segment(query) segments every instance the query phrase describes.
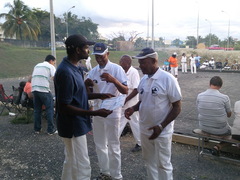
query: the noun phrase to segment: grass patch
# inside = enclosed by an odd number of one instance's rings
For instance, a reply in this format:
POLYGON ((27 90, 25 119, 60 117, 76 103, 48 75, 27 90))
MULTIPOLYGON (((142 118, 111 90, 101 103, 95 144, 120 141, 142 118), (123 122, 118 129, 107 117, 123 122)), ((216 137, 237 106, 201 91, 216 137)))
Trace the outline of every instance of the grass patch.
POLYGON ((26 124, 33 123, 33 119, 26 116, 20 116, 18 117, 17 117, 11 120, 11 123, 14 124, 26 124))

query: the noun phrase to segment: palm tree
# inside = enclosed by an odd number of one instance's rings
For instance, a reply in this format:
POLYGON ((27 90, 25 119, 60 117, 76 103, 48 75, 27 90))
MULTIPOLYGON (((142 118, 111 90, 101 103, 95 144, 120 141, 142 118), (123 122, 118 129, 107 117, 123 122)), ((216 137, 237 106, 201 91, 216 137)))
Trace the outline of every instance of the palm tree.
POLYGON ((4 31, 4 36, 13 38, 12 37, 16 35, 16 39, 25 40, 27 39, 32 40, 37 40, 38 38, 38 34, 40 34, 40 26, 35 15, 32 12, 21 0, 13 0, 13 5, 9 3, 8 3, 4 6, 10 8, 9 12, 7 13, 2 13, 0 14, 0 18, 4 17, 7 20, 3 23, 2 28, 4 31))

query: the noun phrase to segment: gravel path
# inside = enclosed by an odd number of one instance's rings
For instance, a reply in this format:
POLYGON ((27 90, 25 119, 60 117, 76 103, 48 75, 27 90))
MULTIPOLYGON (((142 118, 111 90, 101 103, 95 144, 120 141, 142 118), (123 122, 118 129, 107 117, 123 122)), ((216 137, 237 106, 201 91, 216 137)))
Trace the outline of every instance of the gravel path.
MULTIPOLYGON (((7 116, 0 116, 0 180, 59 180, 61 175, 63 161, 64 157, 63 150, 63 144, 58 135, 48 136, 46 133, 46 121, 43 119, 43 133, 39 135, 33 134, 33 124, 11 124, 10 121, 13 117, 7 116)), ((174 180, 186 180, 190 179, 199 180, 238 180, 240 176, 240 165, 217 159, 203 157, 199 163, 197 160, 197 151, 196 147, 173 142, 172 155, 172 162, 174 169, 174 180)), ((196 75, 179 73, 179 82, 183 93, 182 109, 181 113, 175 122, 175 131, 185 134, 191 134, 192 129, 197 127, 195 102, 197 94, 205 90, 208 86, 210 78, 215 75, 220 75, 224 81, 222 92, 228 94, 231 100, 233 106, 235 101, 240 99, 240 92, 239 73, 219 73, 221 72, 212 73, 200 72, 196 75)), ((129 134, 121 138, 122 162, 122 173, 125 180, 146 180, 146 171, 142 157, 140 152, 134 154, 130 151, 134 144, 134 138, 129 134)), ((97 159, 94 147, 92 135, 87 135, 92 169, 92 177, 97 176, 99 171, 97 163, 97 159)), ((17 79, 4 79, 0 81, 5 87, 7 93, 11 93, 11 85, 17 86, 19 82, 24 79, 21 78, 17 79)), ((230 118, 231 125, 233 118, 230 118)))

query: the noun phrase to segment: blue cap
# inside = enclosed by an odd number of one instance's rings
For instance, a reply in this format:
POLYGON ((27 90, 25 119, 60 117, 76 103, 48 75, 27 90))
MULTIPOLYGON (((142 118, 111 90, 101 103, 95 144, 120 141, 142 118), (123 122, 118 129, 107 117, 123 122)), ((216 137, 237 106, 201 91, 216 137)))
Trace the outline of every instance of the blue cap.
POLYGON ((108 51, 108 47, 103 43, 96 43, 93 48, 93 53, 91 54, 96 55, 103 55, 107 53, 108 51))

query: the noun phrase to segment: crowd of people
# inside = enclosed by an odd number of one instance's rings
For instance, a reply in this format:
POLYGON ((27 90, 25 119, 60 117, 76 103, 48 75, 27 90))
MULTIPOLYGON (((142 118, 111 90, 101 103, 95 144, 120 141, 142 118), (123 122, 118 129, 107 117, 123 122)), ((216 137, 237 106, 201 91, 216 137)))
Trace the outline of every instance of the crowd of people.
MULTIPOLYGON (((120 58, 119 65, 110 61, 109 57, 110 53, 106 44, 91 42, 81 35, 70 35, 65 42, 67 55, 55 69, 56 59, 53 55, 46 56, 45 61, 36 65, 24 88, 25 92, 33 102, 34 116, 34 131, 38 134, 42 132, 41 119, 41 114, 44 107, 48 124, 47 131, 48 135, 59 134, 64 144, 64 151, 65 157, 61 179, 66 180, 91 179, 91 171, 86 134, 92 131, 99 165, 99 176, 94 179, 99 180, 107 179, 120 180, 124 178, 121 172, 121 160, 120 137, 122 132, 127 123, 129 123, 136 143, 131 152, 142 151, 142 155, 146 164, 148 180, 169 180, 173 179, 173 168, 171 162, 172 137, 174 126, 174 121, 181 111, 181 101, 182 97, 178 80, 178 64, 177 53, 173 53, 171 57, 165 60, 163 69, 158 66, 158 53, 151 48, 145 48, 138 54, 132 57, 126 54, 120 58), (92 68, 89 55, 89 48, 93 45, 93 54, 98 65, 92 68), (144 77, 140 78, 138 71, 132 65, 132 59, 137 59, 144 77), (80 61, 84 59, 87 63, 88 74, 84 74, 80 61), (55 103, 50 87, 50 83, 53 79, 55 94, 55 103), (110 101, 107 107, 103 105, 106 100, 110 101), (54 121, 54 112, 56 117, 56 125, 54 121), (93 108, 90 108, 90 101, 93 108)), ((221 78, 217 76, 210 79, 210 88, 204 92, 199 94, 197 98, 197 105, 199 116, 199 127, 206 132, 217 135, 230 135, 240 141, 240 100, 235 103, 234 112, 236 117, 232 129, 226 120, 232 113, 229 97, 219 92, 223 83, 221 78)), ((187 73, 187 67, 190 63, 191 74, 197 73, 200 61, 200 56, 192 54, 188 59, 183 52, 181 59, 182 73, 187 73)), ((217 156, 225 144, 221 143, 213 147, 212 153, 217 156)))

